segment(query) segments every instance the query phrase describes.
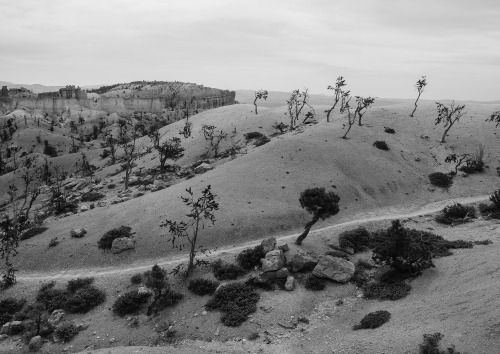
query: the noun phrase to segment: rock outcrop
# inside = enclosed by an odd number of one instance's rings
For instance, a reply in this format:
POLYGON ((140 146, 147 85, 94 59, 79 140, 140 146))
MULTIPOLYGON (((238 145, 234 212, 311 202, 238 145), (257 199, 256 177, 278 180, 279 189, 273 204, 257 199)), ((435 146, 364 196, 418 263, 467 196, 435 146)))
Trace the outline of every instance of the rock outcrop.
POLYGON ((355 266, 353 263, 342 258, 334 257, 327 255, 321 257, 313 271, 313 275, 321 278, 325 278, 341 283, 346 283, 351 279, 354 274, 355 270, 355 266))

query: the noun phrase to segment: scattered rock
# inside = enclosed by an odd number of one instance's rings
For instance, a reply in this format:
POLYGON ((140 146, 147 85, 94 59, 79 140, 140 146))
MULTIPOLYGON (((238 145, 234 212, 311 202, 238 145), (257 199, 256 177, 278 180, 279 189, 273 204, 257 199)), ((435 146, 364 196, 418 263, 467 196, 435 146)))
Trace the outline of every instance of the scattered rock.
POLYGON ((311 270, 315 267, 318 262, 318 259, 306 253, 299 251, 292 254, 287 255, 287 265, 292 267, 292 271, 294 272, 311 270))
POLYGON ((110 338, 109 341, 109 343, 115 343, 116 341, 116 339, 114 338, 110 338))
POLYGON ((63 318, 65 314, 63 310, 59 309, 57 309, 53 311, 47 321, 51 326, 55 327, 63 318))
POLYGON ((261 242, 261 246, 263 247, 263 252, 266 253, 270 252, 270 251, 274 250, 274 249, 276 245, 276 238, 272 237, 266 239, 261 242))
POLYGON ((78 228, 76 229, 72 229, 70 232, 71 237, 77 238, 81 238, 84 237, 87 232, 84 228, 78 228))
POLYGON ((135 242, 132 238, 126 237, 121 237, 123 238, 118 238, 113 240, 111 250, 112 253, 115 254, 122 252, 126 250, 133 249, 135 248, 135 242))
POLYGON ((262 264, 262 268, 263 272, 276 271, 282 268, 285 264, 285 259, 282 251, 280 250, 275 250, 267 252, 265 258, 261 260, 262 264))
POLYGON ((87 329, 88 329, 89 325, 90 324, 84 323, 78 323, 80 324, 76 324, 75 326, 77 330, 77 331, 81 332, 79 331, 83 331, 87 329))
POLYGON ((285 289, 288 291, 293 291, 295 288, 295 280, 293 276, 288 276, 285 285, 285 289))
POLYGON ((289 277, 290 275, 290 273, 288 269, 284 267, 283 267, 277 271, 276 274, 276 278, 280 279, 284 279, 289 277))
POLYGON ((43 342, 41 336, 38 335, 38 336, 33 337, 29 342, 28 346, 30 351, 36 351, 40 350, 43 344, 43 342))
POLYGON ((342 258, 334 257, 326 255, 320 258, 319 262, 316 266, 313 271, 313 275, 322 278, 327 278, 340 283, 345 283, 349 281, 353 276, 355 271, 355 267, 353 263, 342 258))

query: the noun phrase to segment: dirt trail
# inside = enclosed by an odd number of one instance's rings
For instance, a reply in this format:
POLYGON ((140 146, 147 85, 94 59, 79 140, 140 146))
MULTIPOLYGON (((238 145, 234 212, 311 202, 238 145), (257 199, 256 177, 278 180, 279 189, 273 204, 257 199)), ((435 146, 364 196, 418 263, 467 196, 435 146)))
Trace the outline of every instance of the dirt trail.
MULTIPOLYGON (((395 207, 381 210, 380 212, 369 212, 357 215, 351 220, 343 222, 311 231, 309 237, 321 232, 340 228, 348 226, 354 226, 376 221, 409 218, 435 213, 441 210, 447 205, 456 202, 463 204, 470 204, 488 201, 489 196, 484 195, 473 197, 453 198, 431 203, 415 208, 404 210, 395 207)), ((179 256, 175 257, 169 257, 169 260, 161 259, 144 261, 143 264, 133 264, 125 268, 121 267, 113 267, 74 269, 55 272, 49 272, 41 273, 33 272, 27 273, 19 272, 17 277, 18 281, 39 281, 65 279, 79 277, 102 277, 111 276, 119 274, 130 274, 144 271, 150 268, 151 264, 155 263, 161 266, 172 266, 187 260, 186 256, 179 256)), ((230 253, 238 252, 244 249, 258 245, 261 241, 251 241, 235 246, 221 248, 211 252, 210 257, 230 253)), ((278 241, 285 241, 297 237, 299 233, 292 234, 276 237, 278 241)))

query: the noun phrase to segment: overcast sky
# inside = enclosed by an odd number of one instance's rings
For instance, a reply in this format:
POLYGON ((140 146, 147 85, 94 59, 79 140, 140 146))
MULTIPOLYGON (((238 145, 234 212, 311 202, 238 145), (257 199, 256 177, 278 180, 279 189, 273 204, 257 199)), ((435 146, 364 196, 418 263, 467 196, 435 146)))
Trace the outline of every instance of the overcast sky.
POLYGON ((425 74, 429 83, 423 99, 500 100, 500 0, 363 0, 349 1, 327 0, 244 0, 134 0, 90 0, 80 1, 58 0, 0 0, 0 80, 27 84, 62 85, 69 84, 84 85, 107 84, 137 80, 176 80, 196 83, 223 89, 260 89, 287 91, 308 87, 312 93, 327 93, 326 87, 334 83, 337 76, 344 75, 353 95, 410 98, 415 96, 414 82, 425 74))

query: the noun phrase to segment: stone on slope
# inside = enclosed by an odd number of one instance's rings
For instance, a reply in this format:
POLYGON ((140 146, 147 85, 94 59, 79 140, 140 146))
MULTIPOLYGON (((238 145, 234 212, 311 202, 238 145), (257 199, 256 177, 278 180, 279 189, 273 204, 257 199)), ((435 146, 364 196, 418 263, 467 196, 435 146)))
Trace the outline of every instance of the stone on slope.
POLYGON ((53 311, 47 321, 51 326, 55 327, 61 321, 65 314, 65 312, 64 311, 60 309, 57 309, 53 311))
POLYGON ((283 252, 280 250, 275 250, 267 252, 265 258, 261 260, 262 264, 262 268, 263 272, 277 271, 278 270, 282 268, 285 264, 285 260, 283 252))
POLYGON ((126 250, 133 249, 135 248, 135 242, 133 239, 126 237, 121 237, 123 238, 118 238, 114 239, 112 243, 111 252, 115 254, 122 252, 126 250))
POLYGON ((264 253, 268 253, 270 251, 274 250, 274 249, 276 245, 276 238, 272 237, 266 239, 261 242, 261 246, 263 247, 263 251, 264 253))
POLYGON ((78 238, 82 238, 88 232, 83 228, 79 228, 75 229, 72 229, 70 232, 71 237, 78 238))
POLYGON ((292 267, 292 272, 305 271, 311 270, 315 267, 318 262, 317 258, 306 253, 301 251, 295 251, 286 256, 287 265, 292 267))
POLYGON ((28 346, 29 347, 29 351, 36 351, 40 350, 43 344, 43 342, 41 336, 38 335, 30 339, 28 346))
POLYGON ((326 255, 321 257, 318 263, 314 269, 312 275, 322 278, 327 278, 336 282, 342 283, 346 283, 351 279, 354 274, 355 270, 355 265, 351 262, 341 258, 326 255))
POLYGON ((293 291, 295 288, 295 280, 293 276, 288 276, 285 285, 285 289, 288 291, 293 291))

